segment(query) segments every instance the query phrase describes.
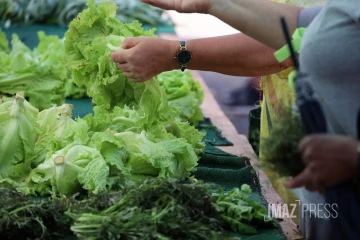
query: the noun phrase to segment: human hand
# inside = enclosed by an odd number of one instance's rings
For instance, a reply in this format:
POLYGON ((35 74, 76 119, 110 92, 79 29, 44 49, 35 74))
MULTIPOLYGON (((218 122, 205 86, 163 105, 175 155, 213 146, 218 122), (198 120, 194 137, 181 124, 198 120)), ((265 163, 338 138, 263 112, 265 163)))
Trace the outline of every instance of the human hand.
POLYGON ((206 0, 142 0, 142 2, 161 8, 167 10, 174 10, 181 13, 209 13, 210 8, 211 8, 214 3, 212 2, 218 2, 220 1, 206 0))
POLYGON ((166 40, 153 37, 136 37, 132 38, 126 38, 120 46, 125 50, 118 51, 112 53, 112 60, 117 63, 119 68, 123 71, 125 76, 126 76, 135 82, 142 82, 148 80, 157 75, 165 71, 173 70, 179 67, 175 59, 174 58, 179 50, 179 43, 175 41, 166 40))
POLYGON ((357 149, 359 146, 359 142, 349 137, 337 135, 321 134, 323 135, 314 135, 304 138, 300 144, 299 149, 302 154, 303 160, 306 166, 305 170, 297 176, 285 183, 285 187, 294 188, 305 186, 309 191, 321 191, 325 188, 337 185, 345 182, 357 176, 357 160, 358 156, 357 149))

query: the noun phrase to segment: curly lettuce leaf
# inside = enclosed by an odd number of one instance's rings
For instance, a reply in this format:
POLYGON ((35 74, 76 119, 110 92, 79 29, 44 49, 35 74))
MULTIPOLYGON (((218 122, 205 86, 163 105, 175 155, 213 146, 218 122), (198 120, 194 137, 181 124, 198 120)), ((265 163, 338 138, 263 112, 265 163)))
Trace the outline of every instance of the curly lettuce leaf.
POLYGON ((178 70, 160 73, 156 78, 160 85, 164 90, 166 92, 169 105, 174 107, 178 109, 180 113, 180 117, 185 121, 189 121, 192 125, 197 125, 198 121, 204 120, 200 106, 202 104, 204 97, 204 93, 199 82, 195 81, 189 71, 184 73, 178 70))
POLYGON ((135 175, 147 175, 168 178, 172 177, 180 179, 183 179, 188 176, 194 170, 198 160, 197 156, 191 146, 181 139, 170 139, 166 141, 156 142, 152 141, 146 136, 146 132, 144 130, 139 134, 129 132, 115 133, 116 138, 122 141, 125 146, 128 149, 129 155, 125 165, 131 167, 131 173, 135 175))
POLYGON ((148 120, 147 116, 143 113, 127 107, 115 107, 110 111, 100 107, 96 106, 93 108, 94 114, 92 115, 88 115, 84 118, 89 125, 91 130, 95 132, 102 132, 108 129, 113 130, 119 132, 130 131, 137 132, 141 132, 148 124, 148 120))
POLYGON ((195 171, 195 166, 197 166, 198 158, 194 150, 191 145, 185 142, 184 140, 177 138, 178 139, 174 139, 160 142, 156 143, 168 152, 174 155, 175 158, 172 160, 175 162, 176 166, 176 171, 174 171, 174 173, 173 177, 180 179, 182 179, 189 176, 191 172, 195 171))
POLYGON ((100 151, 101 154, 109 167, 109 176, 107 180, 108 189, 116 189, 121 188, 125 186, 132 181, 132 177, 130 171, 130 166, 124 166, 129 156, 129 153, 124 144, 118 139, 114 136, 114 132, 108 130, 104 132, 98 132, 94 133, 88 145, 89 146, 95 148, 100 151))
POLYGON ((195 127, 188 124, 188 122, 184 122, 179 119, 174 120, 176 121, 169 122, 165 124, 166 130, 170 133, 174 135, 175 137, 185 139, 187 143, 189 143, 194 149, 197 155, 203 152, 205 148, 205 144, 202 140, 205 135, 205 133, 203 132, 199 132, 195 127))

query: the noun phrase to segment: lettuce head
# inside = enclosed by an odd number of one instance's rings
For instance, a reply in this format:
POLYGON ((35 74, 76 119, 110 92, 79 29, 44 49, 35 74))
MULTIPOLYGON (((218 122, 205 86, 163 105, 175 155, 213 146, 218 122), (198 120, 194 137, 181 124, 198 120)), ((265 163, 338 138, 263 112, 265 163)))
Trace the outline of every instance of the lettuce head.
POLYGON ((149 140, 144 130, 139 134, 129 132, 115 133, 116 137, 123 142, 129 153, 129 157, 125 163, 125 165, 130 167, 132 175, 143 175, 166 178, 172 178, 183 179, 189 176, 197 164, 198 158, 191 145, 187 143, 183 139, 175 138, 157 142, 149 140))
POLYGON ((13 101, 8 101, 0 105, 0 176, 4 178, 12 176, 13 177, 29 168, 28 161, 32 158, 38 126, 36 121, 38 110, 26 101, 24 97, 20 92, 13 99, 13 101), (18 167, 17 171, 13 170, 18 167))
POLYGON ((98 193, 106 189, 106 184, 109 173, 109 168, 101 154, 97 149, 81 145, 69 146, 58 151, 43 163, 34 169, 32 171, 25 182, 33 194, 45 195, 53 192, 57 192, 65 195, 74 194, 84 189, 94 193, 98 193))
POLYGON ((122 142, 114 136, 115 131, 108 130, 102 132, 98 132, 94 133, 88 145, 89 146, 98 149, 109 167, 109 175, 107 179, 107 189, 117 189, 125 187, 128 184, 132 182, 132 176, 130 172, 130 167, 125 165, 126 162, 129 156, 128 150, 122 142))
POLYGON ((187 121, 196 126, 199 121, 203 120, 202 112, 200 107, 203 101, 204 97, 204 93, 199 82, 195 81, 192 76, 190 72, 182 72, 178 70, 160 73, 156 78, 160 85, 164 90, 166 92, 169 105, 178 109, 180 116, 182 120, 187 121))
POLYGON ((73 105, 69 104, 64 104, 58 107, 54 106, 44 110, 39 113, 37 120, 40 130, 40 131, 36 139, 35 147, 35 151, 36 155, 32 162, 32 167, 35 167, 44 161, 57 151, 71 144, 73 145, 78 144, 86 144, 89 140, 88 131, 89 129, 87 123, 81 119, 73 120, 71 116, 72 116, 73 105))

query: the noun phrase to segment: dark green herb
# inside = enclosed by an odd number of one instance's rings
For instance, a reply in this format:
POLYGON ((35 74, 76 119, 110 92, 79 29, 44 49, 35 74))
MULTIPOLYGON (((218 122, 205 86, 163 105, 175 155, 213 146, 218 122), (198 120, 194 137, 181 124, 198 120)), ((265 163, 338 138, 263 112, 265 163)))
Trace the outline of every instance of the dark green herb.
POLYGON ((0 188, 0 239, 16 240, 21 239, 62 239, 70 236, 74 236, 70 228, 73 223, 71 219, 64 214, 70 207, 77 213, 93 212, 105 209, 119 201, 121 194, 117 192, 96 195, 92 195, 88 197, 76 195, 70 198, 62 198, 58 197, 48 198, 42 198, 26 197, 14 190, 10 190, 6 188, 0 188))
POLYGON ((0 188, 0 239, 51 239, 60 238, 66 236, 73 235, 69 229, 71 221, 63 214, 66 210, 70 201, 64 200, 58 200, 50 201, 47 199, 30 199, 22 195, 14 190, 14 191, 4 188, 0 188))
POLYGON ((269 133, 269 137, 261 139, 261 147, 262 155, 261 159, 264 165, 281 176, 285 176, 285 177, 298 175, 305 167, 302 161, 300 152, 298 150, 298 145, 304 136, 304 132, 302 126, 300 118, 292 112, 291 108, 287 108, 281 115, 281 119, 274 123, 273 127, 269 133))

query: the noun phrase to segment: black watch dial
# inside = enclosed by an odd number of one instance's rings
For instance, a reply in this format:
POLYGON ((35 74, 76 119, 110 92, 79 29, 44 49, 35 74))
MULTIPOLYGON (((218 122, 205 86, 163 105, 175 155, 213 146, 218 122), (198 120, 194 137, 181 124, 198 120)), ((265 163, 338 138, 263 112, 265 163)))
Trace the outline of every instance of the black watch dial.
POLYGON ((187 64, 191 61, 192 57, 191 52, 187 50, 183 51, 182 51, 178 53, 176 58, 179 64, 184 65, 182 64, 187 64))

